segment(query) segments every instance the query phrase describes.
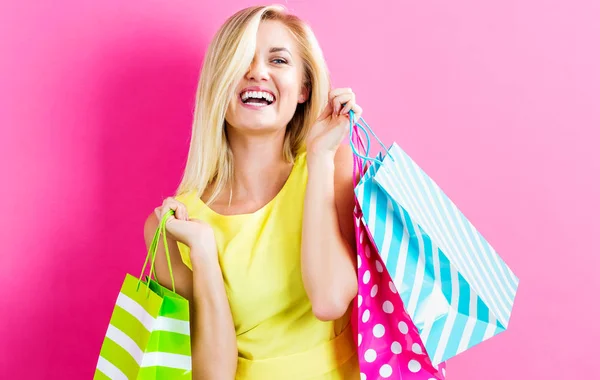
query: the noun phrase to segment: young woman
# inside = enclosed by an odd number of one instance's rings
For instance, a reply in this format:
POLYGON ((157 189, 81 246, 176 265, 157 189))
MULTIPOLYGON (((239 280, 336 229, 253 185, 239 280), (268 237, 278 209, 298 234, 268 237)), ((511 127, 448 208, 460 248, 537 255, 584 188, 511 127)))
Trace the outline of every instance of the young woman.
MULTIPOLYGON (((350 109, 360 116, 361 112, 351 89, 331 89, 325 60, 313 33, 304 22, 277 6, 247 8, 233 15, 220 29, 208 48, 198 88, 192 136, 186 169, 176 195, 165 200, 148 218, 145 225, 145 239, 149 245, 160 220, 167 211, 174 210, 176 215, 167 222, 168 240, 177 291, 191 302, 192 373, 195 379, 359 379, 358 362, 350 325, 350 305, 357 292, 353 218, 352 151, 342 142, 348 131, 350 109)), ((162 246, 157 256, 157 278, 165 287, 171 284, 164 251, 162 246)))

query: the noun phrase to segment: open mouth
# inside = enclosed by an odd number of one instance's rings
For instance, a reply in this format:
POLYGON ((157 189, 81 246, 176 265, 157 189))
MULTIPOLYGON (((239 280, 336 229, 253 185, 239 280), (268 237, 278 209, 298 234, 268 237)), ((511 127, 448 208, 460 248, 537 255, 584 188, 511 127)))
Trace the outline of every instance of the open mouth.
POLYGON ((275 99, 274 95, 268 92, 262 91, 243 91, 240 95, 241 100, 243 103, 248 105, 262 107, 270 105, 274 103, 275 99))

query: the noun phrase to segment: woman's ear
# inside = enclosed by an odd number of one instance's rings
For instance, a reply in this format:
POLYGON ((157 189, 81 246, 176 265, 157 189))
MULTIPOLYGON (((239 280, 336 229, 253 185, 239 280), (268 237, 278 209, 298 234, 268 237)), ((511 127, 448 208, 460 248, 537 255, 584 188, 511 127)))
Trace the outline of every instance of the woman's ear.
POLYGON ((308 100, 309 94, 309 88, 305 85, 303 85, 301 89, 300 94, 298 99, 298 103, 300 104, 304 103, 308 100))

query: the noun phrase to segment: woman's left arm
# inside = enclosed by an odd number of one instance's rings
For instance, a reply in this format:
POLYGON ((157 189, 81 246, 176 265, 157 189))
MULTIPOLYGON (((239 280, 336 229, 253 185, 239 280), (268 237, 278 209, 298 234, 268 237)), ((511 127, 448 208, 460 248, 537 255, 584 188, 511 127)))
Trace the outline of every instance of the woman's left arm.
POLYGON ((311 150, 307 151, 308 180, 304 202, 304 213, 302 237, 302 272, 305 289, 312 304, 313 313, 321 320, 334 320, 343 316, 357 292, 357 278, 353 210, 354 209, 353 162, 352 152, 349 146, 343 144, 336 151, 324 150, 311 150))

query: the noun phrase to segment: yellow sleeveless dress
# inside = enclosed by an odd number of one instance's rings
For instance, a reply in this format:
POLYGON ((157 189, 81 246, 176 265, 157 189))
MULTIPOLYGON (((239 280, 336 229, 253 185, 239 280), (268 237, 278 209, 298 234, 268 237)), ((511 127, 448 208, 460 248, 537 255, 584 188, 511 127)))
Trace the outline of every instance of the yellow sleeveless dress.
MULTIPOLYGON (((238 352, 237 380, 303 379, 326 380, 350 380, 359 379, 358 361, 348 314, 338 321, 324 322, 317 319, 312 312, 311 305, 304 288, 301 273, 301 237, 304 196, 307 182, 306 152, 299 154, 288 178, 280 192, 266 205, 254 213, 224 216, 214 211, 205 204, 197 194, 190 193, 181 195, 175 198, 185 204, 190 217, 206 221, 213 227, 216 238, 220 262, 237 336, 238 352)), ((178 243, 183 262, 191 268, 189 248, 182 243, 178 243)))

